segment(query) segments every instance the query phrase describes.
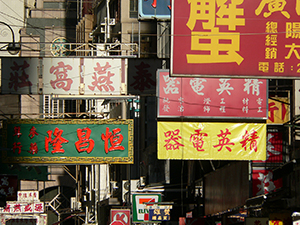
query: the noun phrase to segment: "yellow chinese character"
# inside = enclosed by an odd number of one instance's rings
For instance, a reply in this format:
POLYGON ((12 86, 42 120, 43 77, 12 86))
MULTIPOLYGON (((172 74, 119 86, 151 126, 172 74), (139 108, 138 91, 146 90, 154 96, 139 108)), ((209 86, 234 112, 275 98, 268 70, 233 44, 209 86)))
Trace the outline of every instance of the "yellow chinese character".
POLYGON ((282 13, 286 18, 290 18, 290 16, 288 12, 283 10, 286 4, 286 1, 284 0, 261 0, 260 4, 256 10, 255 9, 255 14, 258 15, 260 14, 265 6, 266 5, 268 5, 268 8, 269 12, 266 12, 263 14, 265 18, 269 17, 273 12, 278 12, 278 11, 282 13))
POLYGON ((265 59, 276 59, 277 57, 277 49, 275 48, 266 48, 265 51, 265 59))
POLYGON ((162 220, 162 216, 158 216, 157 220, 162 220))
POLYGON ((217 63, 232 62, 236 62, 239 66, 244 59, 236 52, 240 50, 240 33, 226 33, 224 32, 220 33, 218 27, 214 27, 209 34, 209 32, 192 32, 191 39, 191 50, 200 51, 204 52, 201 54, 187 54, 187 63, 217 63))
POLYGON ((214 27, 215 25, 215 18, 216 6, 215 1, 205 0, 187 0, 190 5, 190 12, 189 19, 186 25, 188 26, 190 30, 193 30, 198 19, 199 20, 204 20, 209 22, 203 22, 203 29, 210 29, 214 27))
POLYGON ((277 33, 277 31, 278 23, 276 22, 272 22, 268 21, 266 24, 266 33, 277 33))
POLYGON ((286 38, 290 38, 288 37, 295 38, 300 38, 300 22, 296 22, 290 23, 292 22, 287 22, 286 25, 286 38))
POLYGON ((244 0, 231 0, 231 4, 228 5, 228 7, 225 3, 228 1, 226 0, 217 0, 217 3, 220 8, 216 14, 219 18, 217 18, 217 25, 228 25, 228 29, 232 31, 232 30, 236 30, 236 26, 245 26, 245 19, 241 18, 237 18, 237 16, 243 16, 244 14, 244 9, 242 8, 237 8, 237 4, 238 5, 242 4, 244 0))
POLYGON ((285 59, 290 59, 290 58, 293 52, 298 60, 299 59, 300 59, 299 53, 298 52, 296 48, 300 48, 300 45, 296 45, 295 43, 292 43, 292 45, 285 45, 286 48, 290 48, 290 50, 287 56, 285 56, 285 59))
POLYGON ((154 209, 154 214, 156 215, 160 215, 160 209, 154 209))
POLYGON ((281 73, 285 72, 284 71, 284 62, 278 63, 279 62, 275 62, 274 65, 274 72, 281 73))
POLYGON ((157 218, 154 214, 152 217, 152 220, 157 220, 157 218))
POLYGON ((265 73, 268 73, 269 71, 269 63, 267 62, 259 62, 259 71, 261 71, 265 73))
POLYGON ((164 214, 166 215, 170 215, 170 210, 171 209, 167 208, 165 209, 164 210, 164 214))

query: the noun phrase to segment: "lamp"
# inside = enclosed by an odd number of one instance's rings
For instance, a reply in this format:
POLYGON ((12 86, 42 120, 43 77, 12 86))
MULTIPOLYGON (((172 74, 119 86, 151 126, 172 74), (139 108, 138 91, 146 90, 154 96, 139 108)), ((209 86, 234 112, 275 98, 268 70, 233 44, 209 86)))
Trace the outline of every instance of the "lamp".
POLYGON ((11 31, 12 35, 12 42, 7 44, 7 48, 6 49, 11 55, 15 55, 19 53, 21 49, 21 44, 19 43, 15 43, 15 38, 14 33, 12 29, 9 25, 4 22, 0 21, 0 24, 6 25, 11 31))

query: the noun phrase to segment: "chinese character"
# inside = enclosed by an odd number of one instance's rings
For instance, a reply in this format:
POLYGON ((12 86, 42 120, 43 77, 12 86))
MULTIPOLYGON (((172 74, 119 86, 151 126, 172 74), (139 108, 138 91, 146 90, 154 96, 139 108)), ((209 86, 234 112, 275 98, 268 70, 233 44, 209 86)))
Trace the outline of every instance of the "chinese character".
POLYGON ((94 91, 94 90, 96 86, 99 91, 103 91, 103 88, 106 92, 110 91, 114 91, 115 89, 113 85, 112 86, 113 82, 110 79, 116 74, 112 73, 109 70, 108 73, 106 70, 112 66, 107 62, 106 61, 106 65, 102 67, 97 61, 97 67, 94 67, 95 72, 94 73, 93 77, 92 77, 94 80, 91 85, 88 86, 90 90, 94 91), (99 77, 96 76, 99 75, 99 77), (106 74, 107 73, 107 76, 106 74))
POLYGON ((32 205, 33 204, 27 204, 24 209, 24 212, 33 212, 32 205))
POLYGON ((38 153, 38 148, 36 143, 30 143, 30 150, 28 152, 33 155, 38 153))
POLYGON ((21 152, 21 148, 22 146, 20 142, 14 142, 13 145, 13 153, 15 153, 15 150, 18 150, 18 154, 22 153, 21 152))
POLYGON ((286 38, 290 38, 289 37, 297 39, 300 38, 300 22, 286 22, 286 38))
POLYGON ((104 135, 102 132, 101 137, 104 142, 105 152, 106 154, 111 151, 118 150, 123 150, 126 149, 122 146, 121 145, 123 138, 123 136, 124 135, 120 134, 121 130, 120 128, 116 128, 111 131, 113 132, 110 132, 108 127, 106 128, 106 132, 104 135), (111 146, 111 147, 108 148, 109 142, 111 146))
POLYGON ((285 45, 286 48, 290 48, 289 52, 287 56, 285 56, 285 59, 290 59, 290 58, 293 52, 298 60, 299 59, 300 59, 299 53, 298 52, 296 48, 300 48, 300 45, 296 45, 295 43, 292 43, 292 45, 285 45))
POLYGON ((134 86, 134 89, 137 89, 143 92, 145 88, 149 88, 148 89, 156 85, 156 81, 152 79, 151 78, 152 74, 146 69, 150 68, 150 65, 143 62, 141 62, 141 64, 135 67, 137 70, 136 76, 132 76, 135 80, 136 81, 129 86, 134 86))
POLYGON ((52 155, 54 153, 63 153, 65 152, 63 148, 62 150, 62 144, 64 143, 68 143, 69 141, 61 136, 63 132, 63 130, 59 130, 59 128, 55 128, 54 133, 52 131, 52 130, 47 131, 48 137, 45 137, 45 149, 47 153, 49 150, 49 145, 50 143, 53 147, 53 150, 51 151, 52 155), (55 138, 52 141, 52 132, 55 138))
POLYGON ((226 91, 228 95, 232 95, 231 94, 230 90, 234 90, 234 88, 232 87, 230 87, 230 83, 226 83, 229 82, 230 79, 219 79, 220 82, 219 85, 220 88, 216 89, 220 96, 224 91, 226 91))
POLYGON ((209 113, 210 111, 210 106, 207 106, 207 105, 203 107, 204 112, 205 112, 209 113))
POLYGON ((169 112, 170 108, 169 105, 164 105, 163 108, 164 113, 165 112, 169 112))
POLYGON ((217 135, 220 139, 219 140, 219 144, 217 145, 212 146, 215 148, 217 147, 221 147, 217 150, 220 151, 221 151, 224 146, 225 146, 226 149, 230 152, 233 150, 228 146, 226 145, 235 145, 234 143, 230 142, 230 140, 227 136, 227 135, 231 135, 231 133, 226 127, 226 131, 220 130, 221 133, 217 135))
POLYGON ((37 212, 43 212, 43 203, 36 203, 34 206, 34 210, 37 212))
POLYGON ((8 186, 9 185, 8 178, 9 177, 3 177, 2 179, 1 177, 1 182, 2 182, 1 186, 8 186))
POLYGON ((37 131, 36 133, 36 129, 33 125, 32 128, 31 127, 30 132, 28 136, 30 137, 31 140, 35 135, 38 135, 37 131))
POLYGON ((249 98, 243 98, 242 100, 243 104, 248 105, 249 103, 249 98))
POLYGON ((15 126, 14 128, 14 132, 13 136, 17 136, 19 139, 22 134, 20 130, 21 130, 20 126, 15 126))
POLYGON ((175 86, 177 85, 175 84, 178 84, 179 86, 180 82, 174 78, 170 78, 169 75, 167 75, 163 76, 163 77, 166 84, 166 87, 163 87, 163 89, 166 95, 167 94, 179 94, 179 88, 175 86))
POLYGON ((203 138, 209 135, 206 133, 199 133, 203 130, 202 129, 198 129, 194 131, 197 133, 191 135, 190 140, 193 144, 194 148, 196 148, 198 152, 199 151, 204 151, 204 149, 202 149, 204 143, 203 138))
POLYGON ((256 194, 257 195, 265 194, 269 193, 275 189, 277 187, 274 184, 273 180, 272 182, 273 177, 273 173, 269 171, 267 175, 262 174, 264 173, 259 173, 259 175, 258 179, 261 183, 257 185, 257 186, 259 190, 256 194))
POLYGON ((184 108, 183 104, 184 102, 184 98, 180 97, 178 100, 180 104, 179 108, 179 112, 184 112, 184 108))
POLYGON ((268 119, 273 122, 275 121, 275 112, 273 112, 279 110, 280 109, 276 106, 275 102, 270 102, 268 105, 269 116, 268 119))
POLYGON ((255 14, 258 15, 260 14, 265 6, 266 5, 268 4, 268 8, 269 12, 264 12, 264 14, 263 14, 265 18, 269 17, 273 12, 281 12, 281 14, 285 16, 285 17, 289 19, 290 17, 289 13, 287 11, 283 11, 284 8, 286 4, 286 1, 284 0, 261 0, 260 4, 256 10, 255 9, 255 14))
POLYGON ((257 80, 259 79, 245 79, 244 90, 248 95, 250 92, 251 86, 252 88, 252 95, 256 94, 256 96, 260 95, 260 92, 259 85, 263 83, 264 82, 257 80))
POLYGON ((246 129, 245 134, 245 136, 244 134, 242 138, 243 140, 239 143, 241 143, 243 148, 246 150, 247 150, 247 144, 249 144, 249 149, 251 150, 255 150, 253 151, 257 152, 257 138, 258 140, 259 136, 257 136, 257 131, 252 131, 252 133, 249 133, 246 129))
POLYGON ((220 106, 219 109, 220 112, 222 113, 226 113, 226 106, 220 106))
POLYGON ((278 23, 276 22, 272 22, 268 21, 266 24, 266 33, 278 33, 277 29, 278 27, 278 23))
POLYGON ((77 134, 79 141, 76 141, 75 144, 77 151, 80 152, 87 151, 85 152, 89 153, 93 150, 94 146, 94 140, 90 139, 91 129, 89 128, 84 128, 82 129, 78 128, 77 130, 77 134))
POLYGON ((259 66, 259 71, 261 71, 265 73, 268 73, 269 71, 269 63, 267 62, 259 62, 258 68, 259 66))
POLYGON ((198 95, 204 95, 204 93, 200 92, 204 89, 204 85, 201 83, 206 82, 206 79, 195 78, 190 80, 190 85, 193 91, 198 95))
POLYGON ((284 72, 284 62, 278 63, 279 62, 275 62, 274 65, 274 72, 284 73, 282 72, 284 72))
POLYGON ((58 66, 56 67, 52 66, 50 69, 50 74, 54 73, 56 77, 56 80, 51 80, 50 83, 53 89, 56 89, 56 87, 63 90, 68 91, 71 89, 71 86, 73 82, 73 80, 69 78, 67 78, 68 74, 67 73, 68 70, 72 70, 72 66, 68 65, 65 65, 64 62, 58 62, 58 66))
POLYGON ((30 66, 25 60, 23 64, 24 65, 19 65, 15 62, 13 62, 14 66, 10 67, 11 68, 13 72, 11 73, 10 74, 10 79, 9 86, 10 90, 13 86, 14 88, 14 90, 17 91, 19 87, 20 88, 24 87, 28 87, 32 86, 32 82, 28 81, 29 76, 30 75, 26 74, 25 69, 26 69, 30 66), (20 79, 20 83, 19 81, 20 79))
POLYGON ((277 57, 277 48, 271 48, 267 47, 266 49, 265 47, 265 59, 276 59, 277 57))
POLYGON ((177 129, 173 131, 168 131, 164 133, 165 137, 170 139, 166 139, 165 142, 168 142, 163 146, 166 147, 166 150, 172 150, 172 149, 174 150, 179 149, 180 146, 185 146, 177 141, 182 138, 179 134, 180 130, 178 129, 177 129))
POLYGON ((210 104, 211 100, 210 98, 204 98, 203 102, 205 103, 203 104, 210 104))
POLYGON ((14 212, 21 212, 21 204, 15 204, 14 207, 14 212))
POLYGON ((270 140, 275 137, 273 136, 275 135, 273 135, 270 133, 268 133, 267 138, 267 155, 266 159, 268 160, 268 158, 272 155, 279 155, 282 153, 279 151, 275 150, 275 147, 270 140))
POLYGON ((266 39, 265 45, 268 46, 277 46, 277 35, 268 35, 267 34, 266 39))

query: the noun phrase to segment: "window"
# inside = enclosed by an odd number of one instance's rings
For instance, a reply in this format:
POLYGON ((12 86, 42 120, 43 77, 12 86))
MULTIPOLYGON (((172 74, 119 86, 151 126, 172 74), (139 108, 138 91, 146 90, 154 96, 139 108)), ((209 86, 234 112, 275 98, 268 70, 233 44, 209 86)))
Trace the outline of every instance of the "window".
POLYGON ((138 16, 138 0, 130 0, 130 18, 137 18, 138 16))

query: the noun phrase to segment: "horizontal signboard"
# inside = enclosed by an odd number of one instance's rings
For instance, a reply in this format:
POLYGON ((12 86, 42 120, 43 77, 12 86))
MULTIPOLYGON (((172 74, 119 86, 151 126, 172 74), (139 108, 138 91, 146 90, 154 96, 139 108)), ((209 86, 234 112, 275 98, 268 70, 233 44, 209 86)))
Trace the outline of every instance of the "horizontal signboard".
POLYGON ((225 79, 207 78, 169 77, 169 70, 158 70, 157 74, 158 78, 158 86, 157 90, 158 100, 158 117, 225 117, 254 119, 267 119, 267 106, 268 102, 267 93, 267 80, 263 79, 225 79))
POLYGON ((138 18, 142 20, 170 20, 171 14, 171 0, 139 0, 138 3, 138 18))
POLYGON ((300 1, 262 1, 256 0, 252 1, 248 0, 242 1, 222 1, 208 0, 203 2, 195 1, 172 1, 171 70, 171 76, 213 76, 246 77, 275 78, 293 79, 300 77, 300 48, 299 29, 300 1))
POLYGON ((9 120, 4 122, 3 141, 4 147, 11 150, 3 151, 2 159, 4 163, 30 163, 77 164, 104 163, 110 163, 129 164, 133 163, 133 120, 9 120))
POLYGON ((188 122, 158 122, 158 159, 176 159, 197 160, 201 159, 224 160, 266 160, 266 124, 246 123, 210 123, 188 122))
POLYGON ((127 83, 127 59, 113 58, 56 58, 2 58, 2 72, 1 76, 2 86, 2 94, 49 94, 82 95, 86 94, 95 95, 118 95, 126 93, 125 87, 127 83))

